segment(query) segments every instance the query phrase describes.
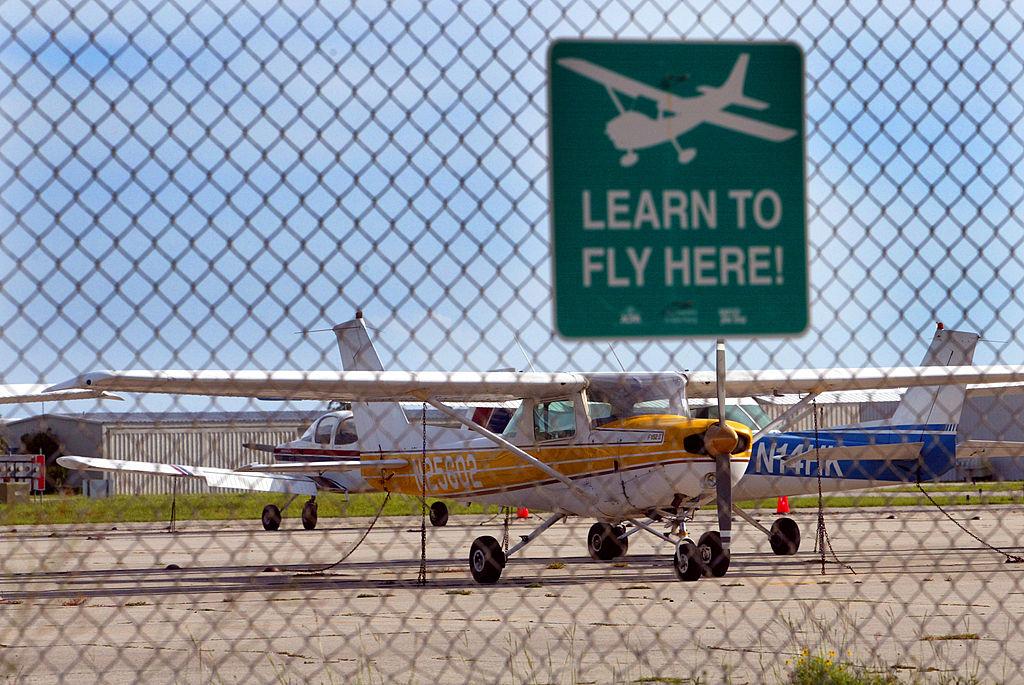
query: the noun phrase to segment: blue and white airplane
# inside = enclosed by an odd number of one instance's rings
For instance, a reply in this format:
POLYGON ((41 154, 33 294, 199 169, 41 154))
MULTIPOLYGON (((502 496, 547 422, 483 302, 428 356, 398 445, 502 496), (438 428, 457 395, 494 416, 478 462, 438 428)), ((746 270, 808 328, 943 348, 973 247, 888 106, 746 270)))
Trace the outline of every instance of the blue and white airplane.
MULTIPOLYGON (((779 432, 772 428, 791 424, 812 409, 812 402, 818 394, 808 394, 776 420, 765 426, 755 426, 754 445, 746 473, 733 490, 735 501, 816 494, 820 485, 822 493, 828 493, 935 480, 955 467, 958 451, 973 457, 1024 456, 1024 443, 980 441, 973 440, 957 443, 957 433, 963 404, 970 390, 967 385, 938 385, 909 388, 902 397, 892 418, 846 426, 779 432)), ((971 364, 979 336, 972 332, 946 330, 939 324, 921 366, 966 366, 971 364)), ((767 534, 775 554, 794 554, 800 546, 800 529, 793 519, 786 517, 776 520, 769 530, 737 506, 733 506, 735 513, 767 534)), ((695 415, 715 414, 715 407, 696 408, 695 415)), ((741 420, 739 410, 733 417, 727 409, 727 418, 741 420)))

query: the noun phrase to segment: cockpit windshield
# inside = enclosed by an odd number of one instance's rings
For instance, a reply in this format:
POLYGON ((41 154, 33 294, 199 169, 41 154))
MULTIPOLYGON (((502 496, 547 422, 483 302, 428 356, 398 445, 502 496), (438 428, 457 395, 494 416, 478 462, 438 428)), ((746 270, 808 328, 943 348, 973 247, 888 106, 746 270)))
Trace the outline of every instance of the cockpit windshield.
MULTIPOLYGON (((726 419, 741 423, 756 431, 770 423, 770 418, 757 403, 744 403, 740 404, 726 404, 726 419)), ((711 404, 692 408, 693 418, 706 418, 715 419, 719 417, 718 407, 711 404)))
POLYGON ((685 378, 676 374, 639 374, 633 375, 609 374, 605 376, 598 375, 590 377, 587 391, 588 407, 592 423, 596 427, 614 421, 639 415, 666 414, 688 416, 685 399, 685 378))

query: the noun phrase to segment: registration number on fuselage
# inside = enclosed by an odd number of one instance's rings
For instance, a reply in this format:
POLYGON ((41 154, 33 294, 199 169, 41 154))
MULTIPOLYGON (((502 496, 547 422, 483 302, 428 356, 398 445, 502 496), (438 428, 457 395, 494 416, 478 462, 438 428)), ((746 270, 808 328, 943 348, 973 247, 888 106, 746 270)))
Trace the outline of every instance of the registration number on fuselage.
MULTIPOLYGON (((810 476, 819 474, 816 448, 802 443, 793 445, 775 440, 759 440, 755 445, 750 463, 753 467, 753 472, 758 474, 810 476), (805 453, 806 457, 786 463, 786 460, 805 453)), ((824 464, 823 477, 832 477, 843 478, 844 475, 839 462, 826 460, 824 464)), ((821 449, 826 450, 829 446, 822 445, 821 449)))
POLYGON ((458 491, 483 488, 483 484, 478 478, 479 470, 476 457, 473 453, 453 455, 427 455, 424 460, 416 459, 412 461, 419 480, 421 465, 425 468, 427 488, 431 490, 450 491, 458 491))

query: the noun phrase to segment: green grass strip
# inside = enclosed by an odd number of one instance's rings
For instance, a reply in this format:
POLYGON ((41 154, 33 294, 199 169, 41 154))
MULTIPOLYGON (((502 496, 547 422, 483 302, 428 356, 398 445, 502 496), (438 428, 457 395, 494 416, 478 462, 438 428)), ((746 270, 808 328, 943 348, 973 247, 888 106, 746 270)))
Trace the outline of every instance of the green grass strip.
MULTIPOLYGON (((52 495, 37 501, 12 505, 0 505, 0 525, 43 525, 79 523, 146 522, 169 521, 172 495, 122 495, 100 499, 91 499, 80 495, 70 496, 52 495)), ((273 493, 210 493, 206 494, 178 494, 177 499, 177 520, 259 520, 264 506, 272 503, 283 507, 289 496, 273 493)), ((371 517, 376 514, 384 497, 383 493, 351 495, 348 500, 341 494, 324 494, 317 497, 319 518, 354 517, 371 517)), ((394 494, 383 511, 384 516, 418 515, 422 512, 418 498, 394 494)), ((451 515, 496 513, 498 508, 464 504, 447 501, 451 515)), ((285 518, 299 518, 305 497, 298 497, 284 513, 285 518)))
MULTIPOLYGON (((84 523, 149 522, 169 521, 172 495, 123 495, 102 499, 92 499, 81 496, 52 495, 23 504, 0 505, 0 526, 84 523)), ((177 519, 182 520, 259 520, 264 505, 272 503, 282 508, 289 497, 273 493, 218 493, 182 494, 177 496, 177 519)), ((824 499, 826 508, 929 506, 922 495, 901 494, 917 492, 902 488, 895 490, 876 491, 869 494, 827 495, 824 499)), ((978 494, 976 490, 960 490, 934 484, 924 486, 941 506, 1024 503, 1024 492, 1020 492, 1020 484, 1015 488, 995 489, 986 484, 986 489, 1007 494, 978 494)), ((348 499, 338 494, 318 495, 318 514, 321 519, 343 517, 361 518, 375 515, 383 499, 383 493, 351 495, 348 499)), ((421 514, 418 498, 394 494, 383 512, 384 516, 415 516, 421 514)), ((451 515, 497 513, 498 507, 447 502, 451 515)), ((816 495, 789 498, 791 509, 815 509, 818 503, 816 495)), ((775 509, 777 501, 772 498, 738 503, 749 509, 775 509)), ((285 518, 298 518, 304 498, 299 497, 284 513, 285 518)), ((706 509, 714 509, 713 502, 706 509)))

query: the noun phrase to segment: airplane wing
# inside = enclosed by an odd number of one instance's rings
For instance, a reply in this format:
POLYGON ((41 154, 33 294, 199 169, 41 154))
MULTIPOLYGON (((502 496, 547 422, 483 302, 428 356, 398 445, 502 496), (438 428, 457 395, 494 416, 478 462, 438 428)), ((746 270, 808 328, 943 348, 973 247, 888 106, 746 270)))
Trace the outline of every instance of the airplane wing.
POLYGON ((967 440, 957 444, 956 453, 956 459, 985 459, 1009 457, 1024 457, 1024 442, 977 440, 967 440))
POLYGON ((111 472, 131 472, 178 477, 202 478, 212 487, 240 490, 283 493, 316 496, 318 487, 311 478, 301 476, 265 473, 242 473, 228 469, 135 461, 107 459, 77 456, 64 456, 57 459, 58 464, 72 470, 91 470, 111 472))
POLYGON ((708 113, 702 112, 704 121, 711 124, 775 142, 785 141, 797 134, 794 129, 785 128, 721 110, 708 113))
MULTIPOLYGON (((1024 365, 994 365, 990 366, 962 366, 940 367, 935 366, 859 368, 767 370, 748 371, 732 370, 726 372, 727 394, 731 397, 745 397, 764 395, 804 394, 814 392, 900 388, 920 386, 1016 383, 1024 381, 1024 365)), ((715 372, 700 371, 687 374, 687 397, 705 398, 717 396, 715 372)))
POLYGON ((645 84, 585 60, 573 58, 558 59, 558 64, 569 69, 606 87, 631 97, 643 97, 654 101, 660 104, 662 108, 669 111, 678 112, 686 107, 686 100, 663 90, 645 84))
POLYGON ((59 392, 46 392, 47 386, 40 384, 15 384, 11 385, 0 385, 0 404, 16 404, 40 402, 47 402, 86 399, 100 399, 121 400, 122 398, 97 389, 70 389, 59 392))
POLYGON ((997 396, 1018 394, 1024 390, 1024 382, 1012 382, 1010 383, 997 383, 982 385, 971 384, 967 386, 967 397, 973 397, 997 396))
MULTIPOLYGON (((907 388, 892 388, 883 390, 875 390, 837 391, 822 393, 816 398, 817 404, 844 404, 874 402, 895 402, 900 400, 907 388)), ((971 384, 966 387, 966 396, 970 398, 977 397, 1012 395, 1019 394, 1024 391, 1024 382, 1018 383, 996 383, 985 385, 971 384)), ((781 395, 759 395, 754 398, 770 404, 787 405, 795 404, 804 397, 799 394, 785 394, 781 395)))
POLYGON ((281 473, 321 473, 327 471, 336 471, 357 470, 364 466, 386 468, 398 468, 408 466, 410 462, 404 459, 380 459, 367 461, 349 460, 276 463, 272 464, 256 463, 238 468, 236 472, 281 473))
MULTIPOLYGON (((820 459, 825 462, 836 461, 881 461, 915 459, 920 456, 924 442, 908 442, 906 443, 876 444, 872 445, 828 447, 820 449, 820 459)), ((819 457, 819 452, 812 446, 806 450, 797 454, 781 457, 784 467, 803 460, 816 462, 819 457)))
MULTIPOLYGON (((423 401, 428 398, 444 401, 485 401, 556 397, 587 388, 588 375, 576 373, 504 372, 312 371, 166 371, 137 370, 92 372, 53 387, 54 392, 78 388, 106 391, 245 397, 277 396, 292 399, 364 401, 423 401)), ((731 370, 726 373, 727 392, 730 397, 944 385, 956 385, 1024 382, 1024 365, 1011 366, 899 367, 880 368, 768 370, 752 371, 731 370)), ((697 398, 717 397, 715 372, 687 373, 687 396, 697 398)))
POLYGON ((423 401, 426 397, 467 402, 553 397, 586 388, 586 377, 572 373, 496 372, 315 371, 311 372, 281 371, 169 371, 135 370, 92 372, 52 387, 55 392, 78 388, 107 391, 246 397, 278 397, 290 399, 361 401, 423 401))

